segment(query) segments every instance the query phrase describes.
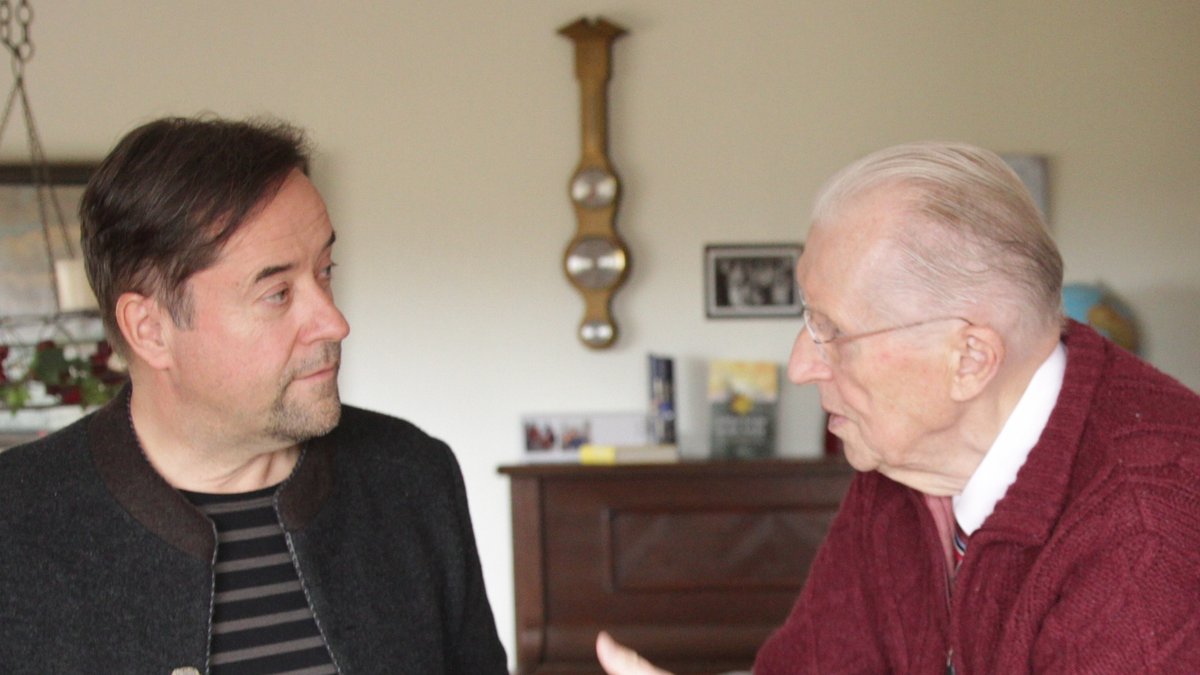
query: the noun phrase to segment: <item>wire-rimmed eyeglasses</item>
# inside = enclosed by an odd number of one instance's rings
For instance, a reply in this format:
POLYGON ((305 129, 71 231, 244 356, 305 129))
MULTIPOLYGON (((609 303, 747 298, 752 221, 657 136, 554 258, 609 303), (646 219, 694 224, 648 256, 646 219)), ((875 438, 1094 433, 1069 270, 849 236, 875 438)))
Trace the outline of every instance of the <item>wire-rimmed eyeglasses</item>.
POLYGON ((799 292, 798 296, 804 326, 822 359, 827 363, 832 363, 832 356, 827 345, 837 345, 942 321, 956 320, 963 321, 970 325, 970 321, 964 317, 954 316, 939 317, 885 328, 852 334, 844 334, 831 319, 822 313, 813 310, 808 306, 803 293, 799 292))

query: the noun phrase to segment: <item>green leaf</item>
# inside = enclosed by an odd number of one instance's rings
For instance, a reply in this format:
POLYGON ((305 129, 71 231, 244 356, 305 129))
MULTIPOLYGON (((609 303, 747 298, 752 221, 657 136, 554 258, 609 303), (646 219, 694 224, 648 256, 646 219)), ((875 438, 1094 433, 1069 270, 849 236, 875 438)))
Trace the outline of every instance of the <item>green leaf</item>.
POLYGON ((14 414, 26 404, 28 400, 28 392, 23 383, 18 382, 3 388, 3 395, 4 405, 14 414))
POLYGON ((29 370, 33 378, 47 384, 61 384, 69 375, 69 366, 62 348, 58 346, 52 346, 41 349, 35 353, 29 370))
POLYGON ((81 403, 84 407, 99 405, 106 403, 113 395, 109 388, 97 379, 93 377, 87 377, 80 380, 80 384, 82 400, 81 403))

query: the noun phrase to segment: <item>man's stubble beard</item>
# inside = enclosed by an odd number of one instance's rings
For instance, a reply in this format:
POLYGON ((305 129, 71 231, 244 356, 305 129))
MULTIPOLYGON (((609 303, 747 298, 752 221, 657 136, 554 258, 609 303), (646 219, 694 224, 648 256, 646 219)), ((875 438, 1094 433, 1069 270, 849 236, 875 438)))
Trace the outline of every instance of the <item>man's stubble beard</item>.
POLYGON ((330 342, 325 344, 319 357, 297 366, 289 371, 282 382, 270 411, 266 431, 272 437, 292 443, 301 443, 315 437, 325 435, 335 428, 340 420, 341 406, 336 371, 330 380, 312 391, 312 400, 297 400, 289 395, 289 386, 299 376, 334 364, 340 371, 340 342, 330 342))

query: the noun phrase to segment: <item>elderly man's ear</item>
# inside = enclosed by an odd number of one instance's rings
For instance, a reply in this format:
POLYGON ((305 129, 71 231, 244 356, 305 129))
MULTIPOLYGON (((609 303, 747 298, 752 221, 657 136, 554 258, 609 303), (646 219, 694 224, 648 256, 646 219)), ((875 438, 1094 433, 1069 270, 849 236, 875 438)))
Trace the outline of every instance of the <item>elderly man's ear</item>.
POLYGON ((997 374, 1005 356, 1005 347, 1003 339, 995 330, 985 326, 972 325, 967 327, 958 335, 953 354, 954 375, 951 390, 951 397, 956 401, 967 401, 979 395, 997 374))

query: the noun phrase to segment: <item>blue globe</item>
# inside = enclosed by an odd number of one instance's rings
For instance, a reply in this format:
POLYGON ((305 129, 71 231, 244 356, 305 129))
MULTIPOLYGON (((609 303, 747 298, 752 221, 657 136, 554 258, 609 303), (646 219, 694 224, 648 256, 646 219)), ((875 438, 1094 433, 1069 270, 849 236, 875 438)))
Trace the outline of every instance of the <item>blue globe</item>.
POLYGON ((1074 283, 1065 285, 1063 291, 1064 310, 1068 317, 1091 326, 1104 336, 1127 350, 1137 353, 1139 345, 1138 332, 1132 313, 1127 306, 1101 284, 1074 283))

